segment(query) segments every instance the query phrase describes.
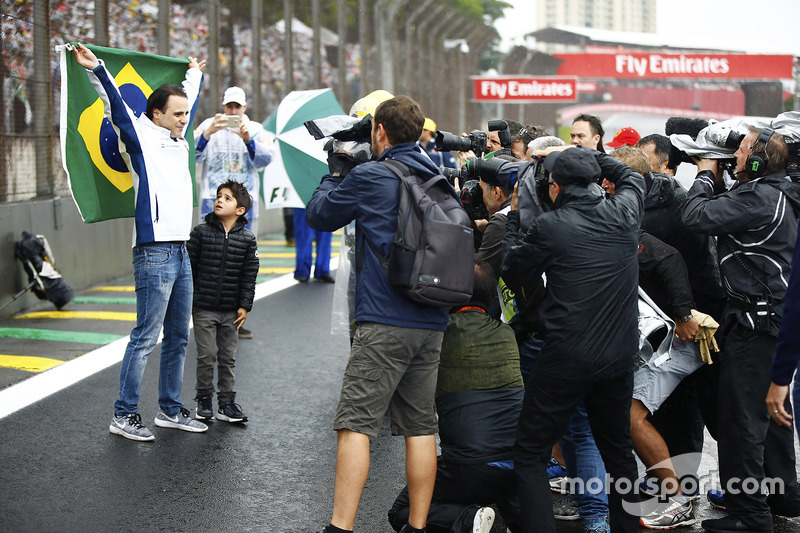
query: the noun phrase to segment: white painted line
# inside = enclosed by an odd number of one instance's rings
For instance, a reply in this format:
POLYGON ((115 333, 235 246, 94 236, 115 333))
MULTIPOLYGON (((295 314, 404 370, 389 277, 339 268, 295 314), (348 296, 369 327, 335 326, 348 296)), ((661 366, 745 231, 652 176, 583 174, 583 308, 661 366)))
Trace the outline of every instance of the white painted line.
MULTIPOLYGON (((122 361, 129 337, 125 337, 50 369, 0 391, 0 420, 9 415, 70 386, 81 380, 122 361)), ((298 283, 290 273, 257 285, 254 300, 259 300, 276 293, 298 283)), ((331 262, 332 269, 336 266, 334 258, 331 262)))

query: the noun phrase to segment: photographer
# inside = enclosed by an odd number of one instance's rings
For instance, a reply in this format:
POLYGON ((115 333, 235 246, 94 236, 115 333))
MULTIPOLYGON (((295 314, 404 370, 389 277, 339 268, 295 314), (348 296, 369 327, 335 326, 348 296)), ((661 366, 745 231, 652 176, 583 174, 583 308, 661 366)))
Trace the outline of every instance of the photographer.
POLYGON ((502 258, 502 244, 506 226, 507 215, 511 208, 511 196, 513 192, 513 184, 509 184, 512 179, 511 168, 502 169, 504 160, 497 158, 493 160, 500 163, 498 170, 482 172, 480 176, 480 181, 483 202, 489 215, 488 223, 477 225, 483 234, 480 247, 476 254, 476 260, 487 261, 495 272, 499 272, 502 258))
MULTIPOLYGON (((547 290, 541 309, 544 343, 526 387, 514 455, 521 504, 523 531, 556 532, 547 470, 552 448, 564 432, 577 405, 583 401, 608 474, 618 482, 632 484, 638 476, 630 436, 630 403, 633 381, 632 360, 638 349, 637 312, 637 247, 644 195, 644 180, 640 175, 606 155, 583 147, 570 147, 562 151, 536 152, 537 157, 545 156, 544 168, 550 172, 549 195, 556 209, 540 215, 520 241, 508 243, 502 265, 502 277, 521 285, 546 274, 547 290), (605 200, 597 182, 602 173, 616 183, 617 193, 611 200, 605 200)), ((612 531, 638 533, 639 518, 625 511, 619 483, 609 484, 609 516, 612 531)), ((513 211, 508 216, 507 236, 519 233, 519 214, 513 211)), ((587 530, 601 530, 585 523, 587 530)))
MULTIPOLYGON (((720 363, 718 425, 718 439, 720 475, 729 517, 702 521, 707 531, 773 531, 772 515, 800 516, 800 491, 797 484, 792 430, 772 422, 763 402, 770 385, 769 370, 776 345, 797 229, 800 196, 797 186, 788 180, 785 171, 789 152, 782 136, 770 130, 751 127, 735 152, 737 182, 729 192, 713 197, 714 186, 723 179, 716 160, 696 158, 698 173, 682 211, 683 221, 690 230, 718 236, 718 261, 728 296, 721 324, 723 357, 720 363), (765 476, 784 480, 783 494, 764 495, 761 490, 745 490, 745 481, 764 482, 765 476)), ((784 408, 791 413, 788 400, 784 408)))
POLYGON ((380 264, 389 254, 397 223, 400 197, 399 178, 382 160, 396 160, 408 166, 413 173, 426 180, 439 175, 439 170, 416 144, 423 128, 424 118, 418 104, 408 96, 398 96, 380 103, 372 120, 371 147, 375 160, 353 166, 355 160, 340 157, 346 154, 332 154, 329 161, 332 173, 325 176, 307 206, 307 221, 312 228, 322 231, 333 231, 356 220, 356 280, 355 313, 356 329, 333 426, 338 433, 338 445, 333 516, 323 533, 338 533, 352 531, 362 491, 367 480, 370 458, 370 437, 377 437, 384 415, 390 413, 392 434, 405 436, 407 480, 410 498, 409 522, 402 528, 405 533, 425 529, 437 468, 435 435, 437 426, 434 398, 441 345, 448 318, 448 309, 418 304, 396 292, 380 264))

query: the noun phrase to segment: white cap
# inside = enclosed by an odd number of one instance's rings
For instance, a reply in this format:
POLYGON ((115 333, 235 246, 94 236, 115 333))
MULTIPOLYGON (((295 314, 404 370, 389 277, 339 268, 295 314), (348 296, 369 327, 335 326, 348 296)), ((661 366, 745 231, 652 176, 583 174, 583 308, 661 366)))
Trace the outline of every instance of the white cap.
POLYGON ((231 87, 225 90, 223 97, 222 104, 223 105, 234 102, 239 104, 243 106, 246 105, 246 98, 245 93, 242 88, 236 87, 231 87))

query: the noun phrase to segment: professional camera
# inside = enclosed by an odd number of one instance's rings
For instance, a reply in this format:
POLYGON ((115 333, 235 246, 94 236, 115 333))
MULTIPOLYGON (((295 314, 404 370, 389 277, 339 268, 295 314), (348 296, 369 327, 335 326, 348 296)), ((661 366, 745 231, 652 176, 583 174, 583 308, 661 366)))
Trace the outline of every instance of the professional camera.
POLYGON ((453 186, 456 177, 462 185, 470 180, 476 180, 482 178, 493 181, 502 165, 509 162, 502 159, 490 157, 488 160, 481 157, 470 156, 460 169, 455 169, 441 166, 440 170, 453 186))
MULTIPOLYGON (((454 151, 463 152, 472 151, 476 156, 480 157, 486 153, 487 149, 487 134, 482 131, 474 131, 466 136, 460 136, 444 131, 437 131, 435 141, 437 151, 454 151)), ((489 120, 488 125, 488 131, 497 131, 501 144, 504 148, 509 148, 512 144, 507 122, 503 120, 489 120)))
POLYGON ((329 138, 324 147, 329 155, 336 153, 345 153, 352 157, 355 162, 364 162, 372 159, 371 140, 372 116, 368 115, 361 117, 353 117, 346 115, 335 115, 305 122, 304 125, 310 134, 316 139, 329 138))
POLYGON ((460 194, 462 205, 471 220, 478 220, 490 218, 488 212, 483 200, 483 192, 479 180, 466 180, 460 194))

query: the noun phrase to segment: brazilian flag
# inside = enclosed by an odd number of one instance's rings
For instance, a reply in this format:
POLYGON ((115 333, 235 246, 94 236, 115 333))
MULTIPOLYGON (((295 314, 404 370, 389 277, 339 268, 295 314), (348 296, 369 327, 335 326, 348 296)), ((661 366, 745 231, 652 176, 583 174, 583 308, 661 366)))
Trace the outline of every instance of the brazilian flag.
MULTIPOLYGON (((72 194, 83 220, 87 223, 134 216, 134 194, 132 176, 120 154, 118 137, 109 120, 104 117, 103 104, 83 67, 77 63, 70 47, 63 45, 56 48, 60 55, 61 93, 60 137, 63 166, 66 172, 72 194)), ((104 47, 86 45, 96 56, 103 60, 110 74, 114 78, 124 100, 138 117, 145 112, 147 99, 153 90, 166 83, 181 85, 185 78, 188 60, 104 47)), ((195 167, 193 129, 190 123, 185 134, 190 146, 189 165, 194 183, 195 167)))

